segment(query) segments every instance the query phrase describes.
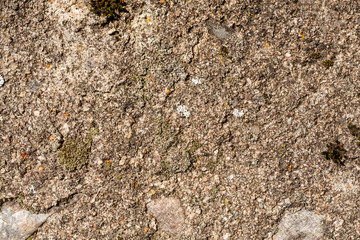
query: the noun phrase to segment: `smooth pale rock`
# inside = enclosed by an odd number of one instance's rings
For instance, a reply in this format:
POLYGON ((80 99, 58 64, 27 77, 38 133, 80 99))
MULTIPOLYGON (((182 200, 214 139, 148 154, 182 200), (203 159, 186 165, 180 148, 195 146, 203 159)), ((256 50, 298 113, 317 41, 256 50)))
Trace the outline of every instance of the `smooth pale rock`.
POLYGON ((157 220, 160 226, 161 230, 170 234, 175 235, 180 233, 184 231, 184 222, 185 218, 184 215, 184 211, 181 206, 179 199, 169 198, 164 198, 162 199, 157 199, 150 202, 147 206, 149 213, 153 215, 157 220))
POLYGON ((313 240, 322 239, 323 233, 323 224, 324 216, 316 214, 310 211, 302 210, 294 213, 287 213, 282 219, 278 227, 278 233, 274 236, 273 240, 291 240, 296 239, 309 240, 313 240))
POLYGON ((4 204, 1 209, 0 216, 0 240, 22 240, 28 237, 37 230, 37 228, 41 226, 46 220, 49 214, 32 214, 28 211, 22 209, 20 205, 16 203, 9 202, 4 204))

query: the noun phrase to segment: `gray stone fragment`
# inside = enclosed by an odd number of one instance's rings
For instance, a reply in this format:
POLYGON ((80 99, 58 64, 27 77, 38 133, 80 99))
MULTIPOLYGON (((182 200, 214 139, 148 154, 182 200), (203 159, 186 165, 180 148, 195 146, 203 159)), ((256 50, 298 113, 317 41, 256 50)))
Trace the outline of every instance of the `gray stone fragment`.
POLYGON ((41 226, 45 221, 49 215, 47 214, 32 214, 28 211, 21 208, 19 204, 15 203, 4 203, 1 209, 0 216, 0 240, 22 240, 28 237, 37 230, 37 228, 41 226))
POLYGON ((231 34, 231 30, 230 30, 225 27, 224 27, 221 25, 213 23, 210 23, 209 26, 209 30, 211 34, 215 35, 218 39, 223 40, 227 39, 231 34))
POLYGON ((316 214, 310 211, 302 210, 294 213, 287 213, 282 219, 278 227, 278 233, 274 236, 273 240, 291 240, 296 239, 309 240, 313 240, 320 239, 323 235, 323 222, 324 216, 316 214))
POLYGON ((32 83, 31 81, 29 88, 30 92, 36 92, 39 88, 40 87, 40 83, 37 81, 33 81, 32 83))
POLYGON ((178 199, 170 198, 164 198, 162 199, 157 199, 150 202, 147 206, 149 213, 153 215, 159 223, 161 230, 170 234, 175 235, 180 233, 184 231, 184 221, 185 219, 183 210, 178 199))

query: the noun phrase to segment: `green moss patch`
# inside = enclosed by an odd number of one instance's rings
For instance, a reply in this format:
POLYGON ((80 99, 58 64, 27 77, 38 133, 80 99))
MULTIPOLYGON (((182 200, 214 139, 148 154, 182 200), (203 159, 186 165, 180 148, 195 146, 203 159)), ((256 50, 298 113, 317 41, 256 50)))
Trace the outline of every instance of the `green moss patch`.
POLYGON ((166 120, 165 121, 162 117, 158 117, 154 122, 156 126, 156 138, 155 138, 157 145, 161 145, 161 151, 167 151, 170 147, 175 146, 177 145, 179 141, 178 136, 179 133, 175 131, 175 127, 171 125, 170 121, 166 120))
POLYGON ((315 52, 311 54, 310 57, 312 59, 320 59, 321 58, 321 54, 319 52, 315 52))
POLYGON ((323 66, 327 69, 333 66, 334 65, 334 61, 331 59, 329 60, 327 60, 323 62, 323 66))
POLYGON ((98 15, 100 15, 106 17, 114 17, 118 15, 122 11, 124 11, 125 1, 126 0, 90 0, 90 11, 98 15))
POLYGON ((271 102, 270 101, 270 97, 271 99, 270 95, 266 94, 268 93, 263 93, 263 97, 265 101, 265 104, 269 105, 271 102))
POLYGON ((330 143, 327 145, 328 149, 327 151, 322 152, 322 154, 327 160, 331 160, 336 163, 340 165, 344 165, 344 163, 343 159, 347 157, 345 155, 346 151, 341 143, 337 140, 333 143, 330 143))
POLYGON ((91 151, 92 141, 92 135, 90 135, 85 138, 87 139, 82 139, 78 137, 69 137, 65 139, 60 150, 59 155, 58 153, 59 163, 62 165, 68 170, 70 171, 74 171, 81 168, 88 163, 88 161, 89 155, 91 151))

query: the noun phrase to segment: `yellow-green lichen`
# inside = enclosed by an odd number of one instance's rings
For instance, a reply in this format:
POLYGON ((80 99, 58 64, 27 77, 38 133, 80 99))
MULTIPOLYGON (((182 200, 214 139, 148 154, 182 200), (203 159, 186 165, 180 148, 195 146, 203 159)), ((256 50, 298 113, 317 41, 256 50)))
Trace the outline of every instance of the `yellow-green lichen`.
POLYGON ((121 11, 124 11, 125 1, 126 0, 90 0, 90 11, 98 15, 100 15, 106 17, 113 17, 118 16, 121 11))
POLYGON ((333 66, 334 65, 334 61, 331 59, 329 60, 327 60, 323 62, 323 66, 327 69, 333 66))
POLYGON ((288 144, 284 142, 284 143, 281 144, 278 151, 279 154, 284 154, 286 152, 286 148, 288 144))
POLYGON ((177 133, 174 128, 171 124, 170 121, 165 120, 161 117, 160 117, 154 120, 154 122, 156 126, 156 137, 155 139, 158 145, 160 145, 162 150, 166 151, 167 150, 171 147, 177 145, 177 144, 179 140, 177 134, 177 133))
POLYGON ((85 139, 82 139, 78 137, 69 137, 65 139, 58 155, 59 161, 60 164, 64 166, 66 170, 73 171, 81 168, 88 163, 88 159, 91 149, 93 134, 89 134, 85 139))
POLYGON ((112 169, 113 167, 113 165, 111 161, 106 161, 104 165, 104 169, 107 170, 107 171, 112 169))
POLYGON ((310 57, 312 59, 317 59, 321 58, 321 54, 319 52, 315 52, 311 54, 310 57))

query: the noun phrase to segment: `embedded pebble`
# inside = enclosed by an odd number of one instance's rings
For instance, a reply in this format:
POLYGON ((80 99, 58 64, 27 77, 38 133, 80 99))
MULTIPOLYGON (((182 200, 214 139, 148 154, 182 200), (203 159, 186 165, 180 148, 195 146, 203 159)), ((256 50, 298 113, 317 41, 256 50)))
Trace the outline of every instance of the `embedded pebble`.
POLYGON ((148 211, 155 217, 159 224, 161 230, 170 234, 175 235, 184 232, 184 220, 185 222, 184 212, 178 199, 170 198, 164 198, 162 199, 158 199, 154 200, 147 204, 148 211))
POLYGON ((210 33, 211 33, 217 37, 218 39, 223 40, 227 39, 231 35, 231 31, 227 29, 227 28, 219 24, 214 23, 210 23, 209 26, 210 33))
POLYGON ((239 111, 238 109, 234 109, 233 114, 235 117, 242 117, 244 115, 244 111, 243 110, 239 111))
POLYGON ((25 239, 30 236, 45 222, 49 215, 50 214, 32 214, 28 211, 21 208, 19 204, 15 203, 5 203, 2 207, 0 214, 0 239, 14 240, 25 239))
POLYGON ((322 222, 324 218, 322 215, 319 215, 307 210, 303 210, 293 213, 287 213, 282 219, 278 227, 278 233, 274 236, 274 240, 283 240, 298 239, 309 240, 320 239, 323 235, 323 226, 322 222))
POLYGON ((179 114, 185 117, 189 117, 190 116, 190 112, 189 112, 187 107, 184 105, 180 105, 182 106, 178 106, 177 110, 178 114, 179 114))
POLYGON ((192 82, 197 85, 202 83, 202 82, 200 78, 194 78, 193 77, 192 82))

